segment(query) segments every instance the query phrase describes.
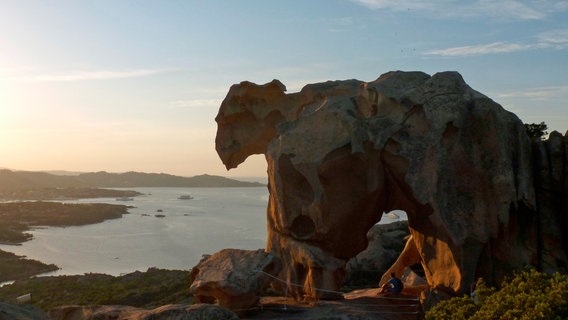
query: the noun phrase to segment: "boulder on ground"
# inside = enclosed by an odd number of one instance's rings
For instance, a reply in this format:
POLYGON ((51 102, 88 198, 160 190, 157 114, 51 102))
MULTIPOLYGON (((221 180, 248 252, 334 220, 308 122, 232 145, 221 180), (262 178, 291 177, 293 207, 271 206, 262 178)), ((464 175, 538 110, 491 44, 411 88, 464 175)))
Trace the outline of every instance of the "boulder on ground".
POLYGON ((399 221, 386 224, 376 224, 367 232, 368 244, 367 248, 349 260, 346 266, 346 270, 347 274, 345 284, 352 286, 359 286, 378 285, 379 279, 390 267, 395 261, 404 248, 407 236, 409 236, 408 221, 399 221))
POLYGON ((257 306, 262 292, 274 279, 280 270, 281 266, 278 258, 262 249, 254 251, 235 249, 225 249, 201 260, 192 270, 190 276, 190 290, 197 302, 206 303, 217 303, 223 307, 240 312, 257 306))

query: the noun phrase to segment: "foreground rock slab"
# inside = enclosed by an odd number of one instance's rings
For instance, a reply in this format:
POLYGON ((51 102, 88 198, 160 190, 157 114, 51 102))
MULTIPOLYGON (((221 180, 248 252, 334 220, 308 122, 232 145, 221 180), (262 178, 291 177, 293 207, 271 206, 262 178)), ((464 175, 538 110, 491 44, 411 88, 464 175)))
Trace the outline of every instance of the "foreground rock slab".
POLYGON ((354 320, 414 320, 423 318, 423 314, 419 301, 415 295, 404 293, 397 296, 386 296, 378 294, 378 289, 364 289, 345 294, 345 299, 335 300, 336 301, 323 300, 315 301, 310 304, 300 303, 289 297, 263 297, 261 301, 262 303, 262 309, 244 316, 240 319, 262 320, 277 319, 331 320, 329 319, 354 320))
POLYGON ((240 318, 237 315, 230 311, 215 305, 207 304, 198 304, 194 305, 167 305, 151 310, 147 310, 124 306, 66 306, 54 309, 49 312, 50 320, 90 320, 94 319, 99 320, 201 320, 205 319, 236 320, 240 318))
POLYGON ((53 309, 47 314, 30 306, 9 305, 0 303, 0 320, 7 320, 170 320, 226 320, 249 319, 259 320, 282 319, 327 320, 331 319, 354 320, 401 320, 410 319, 414 320, 422 316, 422 312, 415 295, 404 293, 396 297, 381 296, 377 294, 377 289, 369 289, 367 290, 360 290, 347 294, 345 299, 334 301, 318 301, 311 304, 299 303, 290 297, 263 297, 257 308, 239 316, 231 311, 216 305, 208 304, 201 304, 189 305, 185 304, 167 305, 151 310, 142 309, 126 306, 64 306, 53 309))
POLYGON ((15 305, 3 302, 0 301, 0 320, 49 320, 46 314, 41 310, 30 305, 15 305))

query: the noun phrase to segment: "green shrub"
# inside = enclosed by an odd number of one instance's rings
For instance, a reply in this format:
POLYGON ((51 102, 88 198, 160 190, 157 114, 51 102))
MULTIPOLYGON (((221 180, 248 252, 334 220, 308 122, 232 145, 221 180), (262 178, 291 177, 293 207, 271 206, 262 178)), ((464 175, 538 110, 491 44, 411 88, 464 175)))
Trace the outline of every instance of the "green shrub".
POLYGON ((441 302, 429 311, 426 315, 426 320, 465 320, 470 318, 478 309, 474 302, 472 298, 467 296, 463 296, 444 301, 441 302))
POLYGON ((544 138, 548 133, 547 131, 548 127, 545 123, 545 122, 538 123, 540 124, 534 123, 528 124, 524 124, 527 135, 531 138, 537 141, 539 140, 543 140, 544 138))
POLYGON ((489 288, 481 280, 477 282, 476 293, 479 301, 475 304, 473 298, 466 296, 443 301, 426 313, 426 319, 431 320, 460 319, 466 320, 501 319, 505 320, 512 319, 528 320, 539 319, 568 319, 568 276, 559 274, 550 275, 532 269, 516 273, 514 277, 503 282, 500 290, 489 288))
POLYGON ((188 272, 183 270, 167 270, 151 268, 144 272, 138 271, 117 277, 108 275, 91 273, 83 275, 44 277, 38 277, 17 281, 10 285, 0 287, 0 300, 5 300, 15 304, 15 297, 28 293, 32 294, 32 304, 47 311, 57 306, 78 304, 83 305, 127 305, 135 307, 153 308, 161 305, 177 303, 191 299, 188 287, 188 272))

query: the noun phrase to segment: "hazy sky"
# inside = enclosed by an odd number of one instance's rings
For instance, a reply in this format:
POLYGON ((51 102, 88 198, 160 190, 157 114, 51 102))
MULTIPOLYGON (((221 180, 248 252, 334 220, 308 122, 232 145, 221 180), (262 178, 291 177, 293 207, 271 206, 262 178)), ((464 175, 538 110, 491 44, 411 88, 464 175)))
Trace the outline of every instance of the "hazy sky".
POLYGON ((41 1, 0 0, 0 167, 24 170, 129 171, 160 172, 191 176, 204 173, 229 176, 263 176, 266 170, 264 158, 257 156, 227 173, 214 151, 215 117, 221 101, 232 84, 245 80, 262 83, 279 78, 292 93, 308 83, 349 78, 370 81, 391 70, 421 70, 430 74, 447 70, 458 70, 470 86, 492 98, 526 122, 546 122, 550 128, 564 133, 568 127, 568 1, 481 0, 477 1, 333 0, 182 0, 73 0, 41 1))

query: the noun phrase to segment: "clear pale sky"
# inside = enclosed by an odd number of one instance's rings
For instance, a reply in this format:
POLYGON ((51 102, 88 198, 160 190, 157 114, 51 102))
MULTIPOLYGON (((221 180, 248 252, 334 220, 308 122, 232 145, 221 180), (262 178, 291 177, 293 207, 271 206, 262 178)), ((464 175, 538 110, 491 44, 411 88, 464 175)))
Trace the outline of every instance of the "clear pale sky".
POLYGON ((430 74, 447 70, 457 70, 473 88, 485 94, 519 116, 523 122, 546 122, 550 129, 564 133, 568 127, 568 1, 547 1, 485 0, 481 1, 329 0, 243 0, 239 1, 201 0, 73 0, 41 1, 0 0, 0 167, 22 170, 125 171, 161 172, 189 176, 205 173, 228 176, 264 176, 266 171, 265 159, 259 155, 234 170, 226 171, 214 151, 215 115, 230 86, 244 80, 261 83, 279 78, 292 93, 308 83, 352 78, 370 82, 390 70, 420 70, 430 74))

